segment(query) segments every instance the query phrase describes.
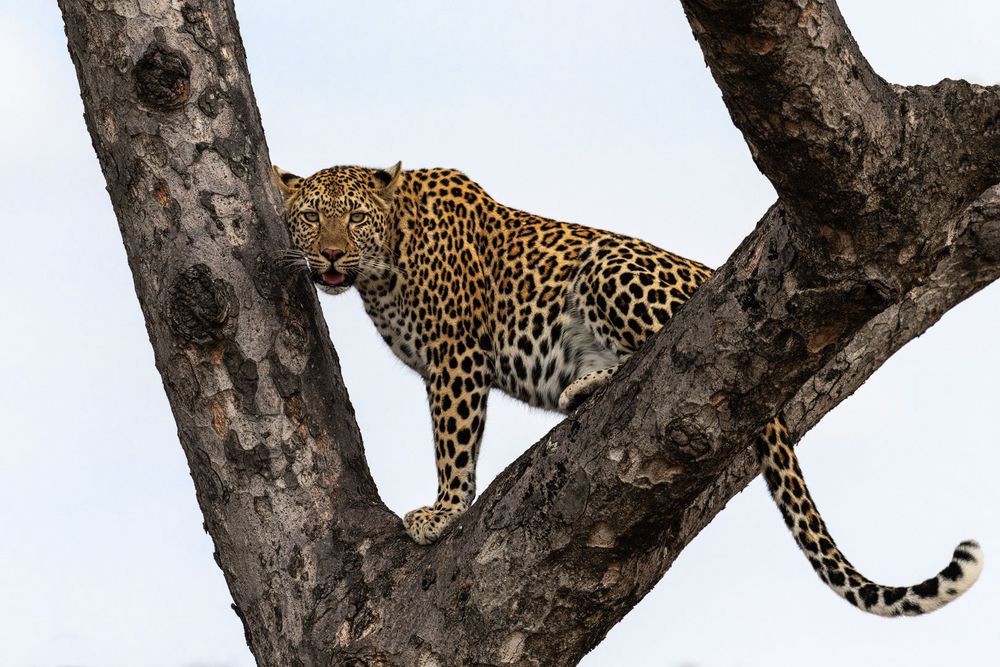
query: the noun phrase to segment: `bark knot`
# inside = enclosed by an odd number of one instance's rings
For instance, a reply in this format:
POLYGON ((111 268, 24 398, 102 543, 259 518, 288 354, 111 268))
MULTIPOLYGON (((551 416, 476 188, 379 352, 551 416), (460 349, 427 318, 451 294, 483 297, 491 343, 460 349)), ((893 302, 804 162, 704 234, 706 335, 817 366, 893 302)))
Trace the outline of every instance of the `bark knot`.
POLYGON ((190 66, 186 58, 179 52, 173 51, 154 43, 149 46, 134 68, 136 90, 139 101, 148 107, 163 111, 177 110, 186 103, 191 93, 190 74, 190 66))
POLYGON ((206 264, 194 264, 179 274, 170 288, 169 305, 169 320, 171 328, 178 337, 190 343, 203 344, 222 337, 227 322, 230 318, 233 300, 228 292, 226 282, 214 279, 211 269, 206 264))

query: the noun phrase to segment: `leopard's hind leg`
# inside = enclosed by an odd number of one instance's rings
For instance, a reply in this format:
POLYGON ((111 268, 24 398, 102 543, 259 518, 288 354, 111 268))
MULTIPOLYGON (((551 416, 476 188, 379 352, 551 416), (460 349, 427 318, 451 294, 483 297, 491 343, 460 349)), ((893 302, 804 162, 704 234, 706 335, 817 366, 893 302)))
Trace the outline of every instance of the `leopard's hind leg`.
POLYGON ((621 363, 610 367, 593 371, 582 376, 574 381, 565 388, 560 395, 558 401, 559 410, 563 412, 569 412, 575 409, 594 393, 598 389, 606 384, 613 377, 620 367, 621 363))

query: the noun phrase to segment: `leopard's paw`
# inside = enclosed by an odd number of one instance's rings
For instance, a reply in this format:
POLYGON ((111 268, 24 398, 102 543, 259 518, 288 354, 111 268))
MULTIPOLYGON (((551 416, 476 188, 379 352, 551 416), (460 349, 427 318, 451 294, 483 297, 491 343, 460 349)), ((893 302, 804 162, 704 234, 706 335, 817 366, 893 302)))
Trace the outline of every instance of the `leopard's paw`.
POLYGON ((558 406, 560 411, 568 413, 574 410, 578 407, 597 390, 602 383, 589 376, 586 376, 575 381, 563 390, 558 399, 558 406))
POLYGON ((436 507, 423 507, 407 513, 403 519, 404 527, 412 539, 419 544, 426 545, 437 541, 448 527, 462 512, 457 509, 447 509, 436 507))
POLYGON ((561 412, 570 412, 578 407, 596 391, 610 380, 618 369, 618 365, 589 373, 572 382, 563 390, 558 399, 558 406, 561 412))
POLYGON ((581 404, 589 396, 589 392, 586 391, 587 387, 581 387, 577 386, 578 383, 574 382, 561 393, 558 399, 558 407, 560 411, 568 413, 572 411, 581 404))

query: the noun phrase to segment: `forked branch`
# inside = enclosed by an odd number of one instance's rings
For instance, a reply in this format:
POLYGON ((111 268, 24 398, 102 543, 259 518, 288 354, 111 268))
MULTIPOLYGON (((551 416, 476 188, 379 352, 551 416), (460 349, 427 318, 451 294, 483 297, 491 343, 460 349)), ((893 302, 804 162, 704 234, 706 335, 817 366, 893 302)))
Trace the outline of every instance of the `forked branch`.
POLYGON ((791 424, 801 433, 860 383, 888 356, 956 303, 997 276, 996 192, 961 214, 996 179, 994 91, 958 84, 908 91, 886 85, 863 61, 833 2, 684 2, 734 119, 782 197, 712 279, 588 409, 561 424, 508 468, 442 542, 429 548, 415 546, 377 496, 337 361, 309 284, 281 276, 272 259, 288 245, 231 0, 60 1, 93 142, 108 182, 153 347, 208 529, 256 658, 266 665, 373 664, 569 664, 577 661, 658 581, 678 553, 754 473, 745 460, 745 443, 790 399, 791 424), (943 152, 952 156, 956 169, 934 164, 943 152))

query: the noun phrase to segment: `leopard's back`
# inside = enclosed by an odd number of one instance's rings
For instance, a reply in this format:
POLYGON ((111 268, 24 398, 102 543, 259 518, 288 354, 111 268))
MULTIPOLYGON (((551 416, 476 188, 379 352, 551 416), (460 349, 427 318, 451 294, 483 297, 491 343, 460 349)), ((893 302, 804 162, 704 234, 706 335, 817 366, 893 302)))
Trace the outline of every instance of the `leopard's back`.
POLYGON ((424 328, 441 327, 458 349, 476 347, 486 356, 493 386, 536 407, 558 409, 558 395, 579 376, 614 365, 668 320, 674 308, 710 274, 708 268, 642 241, 614 233, 537 216, 498 204, 479 186, 459 172, 437 169, 407 172, 411 181, 400 191, 398 259, 408 280, 397 282, 396 289, 367 301, 368 311, 393 351, 410 367, 418 367, 433 354, 422 349, 424 328), (609 320, 625 322, 624 341, 605 322, 609 320), (619 268, 635 266, 635 282, 627 282, 619 268), (657 278, 648 284, 639 281, 648 275, 657 278), (635 309, 633 302, 648 303, 635 309))

